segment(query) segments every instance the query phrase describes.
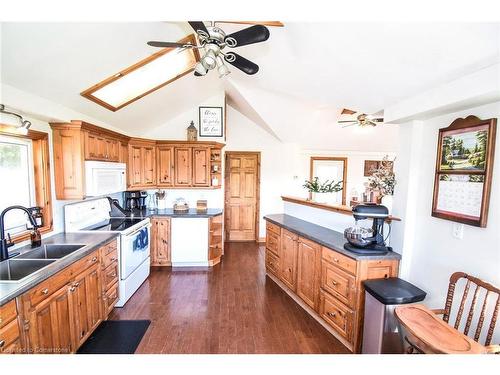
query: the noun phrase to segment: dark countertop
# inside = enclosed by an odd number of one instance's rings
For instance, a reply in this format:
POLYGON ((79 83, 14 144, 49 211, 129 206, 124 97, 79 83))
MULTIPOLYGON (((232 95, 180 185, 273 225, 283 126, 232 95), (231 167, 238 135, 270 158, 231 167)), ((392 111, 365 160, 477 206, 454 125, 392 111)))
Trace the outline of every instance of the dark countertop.
POLYGON ((198 213, 195 208, 190 208, 189 212, 183 213, 174 212, 173 208, 168 208, 166 209, 147 210, 137 211, 134 212, 134 217, 161 217, 184 218, 207 218, 217 216, 222 214, 224 210, 217 208, 209 208, 206 213, 198 213))
POLYGON ((269 221, 303 237, 320 244, 323 246, 336 251, 351 258, 359 260, 382 259, 401 259, 400 253, 390 252, 385 255, 367 255, 357 254, 344 249, 343 245, 346 243, 343 233, 338 232, 286 214, 272 214, 264 216, 264 219, 269 221))
MULTIPOLYGON (((84 247, 70 254, 63 258, 59 259, 18 282, 14 281, 4 282, 0 281, 0 306, 1 306, 35 286, 80 259, 89 254, 118 236, 118 233, 102 233, 95 232, 91 233, 60 233, 42 240, 42 246, 46 244, 85 244, 84 247)), ((27 245, 10 251, 13 252, 19 252, 22 254, 34 249, 27 245)))

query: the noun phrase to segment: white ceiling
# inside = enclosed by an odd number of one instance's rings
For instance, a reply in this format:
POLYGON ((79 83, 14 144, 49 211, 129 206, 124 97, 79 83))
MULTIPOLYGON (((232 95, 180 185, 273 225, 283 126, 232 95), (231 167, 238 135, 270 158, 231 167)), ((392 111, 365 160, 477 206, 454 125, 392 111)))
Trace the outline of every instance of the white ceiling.
MULTIPOLYGON (((330 111, 345 107, 369 113, 378 111, 389 105, 433 87, 472 72, 500 60, 500 24, 448 23, 285 23, 285 28, 271 28, 271 37, 267 42, 238 48, 236 52, 260 65, 260 72, 255 76, 246 76, 235 68, 227 79, 233 84, 226 87, 253 87, 260 92, 268 92, 271 98, 281 94, 287 98, 293 98, 307 110, 311 108, 330 111)), ((149 40, 177 40, 192 31, 185 23, 3 23, 1 34, 1 78, 4 83, 45 98, 129 132, 137 134, 137 128, 154 128, 224 89, 226 83, 213 73, 201 78, 188 75, 114 113, 80 96, 81 91, 156 51, 145 44, 149 40)), ((221 25, 228 33, 244 26, 221 25)), ((252 105, 251 99, 245 97, 245 106, 252 105)), ((241 100, 235 93, 234 103, 241 100)))

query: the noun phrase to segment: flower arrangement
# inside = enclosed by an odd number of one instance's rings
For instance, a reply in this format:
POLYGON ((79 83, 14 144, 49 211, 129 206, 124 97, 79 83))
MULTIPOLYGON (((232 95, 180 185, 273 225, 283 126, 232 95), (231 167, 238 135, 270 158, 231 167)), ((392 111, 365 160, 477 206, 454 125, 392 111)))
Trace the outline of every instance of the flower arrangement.
POLYGON ((332 193, 341 191, 343 188, 343 181, 338 181, 338 182, 326 180, 325 182, 321 183, 319 182, 319 178, 315 177, 312 181, 306 180, 303 186, 305 188, 312 193, 332 193))
POLYGON ((397 182, 396 183, 395 175, 393 171, 393 166, 394 160, 390 161, 387 155, 385 155, 379 166, 368 179, 368 187, 373 190, 379 191, 382 196, 393 195, 394 193, 394 188, 397 182))

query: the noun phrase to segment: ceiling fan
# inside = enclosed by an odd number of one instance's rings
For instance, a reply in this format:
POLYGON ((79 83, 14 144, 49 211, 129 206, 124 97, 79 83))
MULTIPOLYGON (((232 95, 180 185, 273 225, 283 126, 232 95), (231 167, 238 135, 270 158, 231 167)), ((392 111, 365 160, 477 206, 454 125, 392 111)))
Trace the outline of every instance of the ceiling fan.
POLYGON ((343 128, 352 126, 356 125, 362 127, 372 126, 374 127, 379 124, 382 124, 384 120, 383 117, 380 117, 373 115, 361 113, 359 114, 355 111, 343 108, 341 115, 358 115, 352 120, 344 120, 336 121, 340 124, 345 124, 343 128))
MULTIPOLYGON (((227 35, 223 30, 212 23, 212 26, 207 26, 201 21, 188 21, 190 25, 197 34, 199 45, 188 43, 149 41, 147 44, 154 47, 166 48, 191 48, 202 49, 205 51, 199 62, 195 65, 194 76, 203 76, 207 74, 209 70, 217 68, 219 75, 221 78, 230 73, 224 61, 232 65, 247 74, 252 75, 259 71, 259 66, 251 61, 232 51, 222 52, 225 47, 233 48, 266 41, 269 37, 270 33, 266 26, 261 24, 257 24, 236 32, 227 35)), ((282 24, 274 24, 278 21, 263 22, 273 26, 282 26, 282 24)), ((231 23, 248 23, 248 21, 243 22, 235 21, 231 23)))

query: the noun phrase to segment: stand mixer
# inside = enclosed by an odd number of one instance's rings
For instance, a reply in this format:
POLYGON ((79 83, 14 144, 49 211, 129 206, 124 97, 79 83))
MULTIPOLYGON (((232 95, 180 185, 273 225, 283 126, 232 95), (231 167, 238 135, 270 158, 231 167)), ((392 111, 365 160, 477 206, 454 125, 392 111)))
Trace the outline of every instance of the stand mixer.
POLYGON ((344 244, 344 249, 360 254, 371 255, 382 255, 393 249, 385 244, 383 231, 385 219, 389 216, 388 210, 385 206, 374 204, 361 204, 354 207, 352 210, 355 221, 355 226, 345 229, 344 236, 348 242, 344 244), (366 228, 359 225, 358 220, 372 219, 373 223, 371 228, 366 228))

